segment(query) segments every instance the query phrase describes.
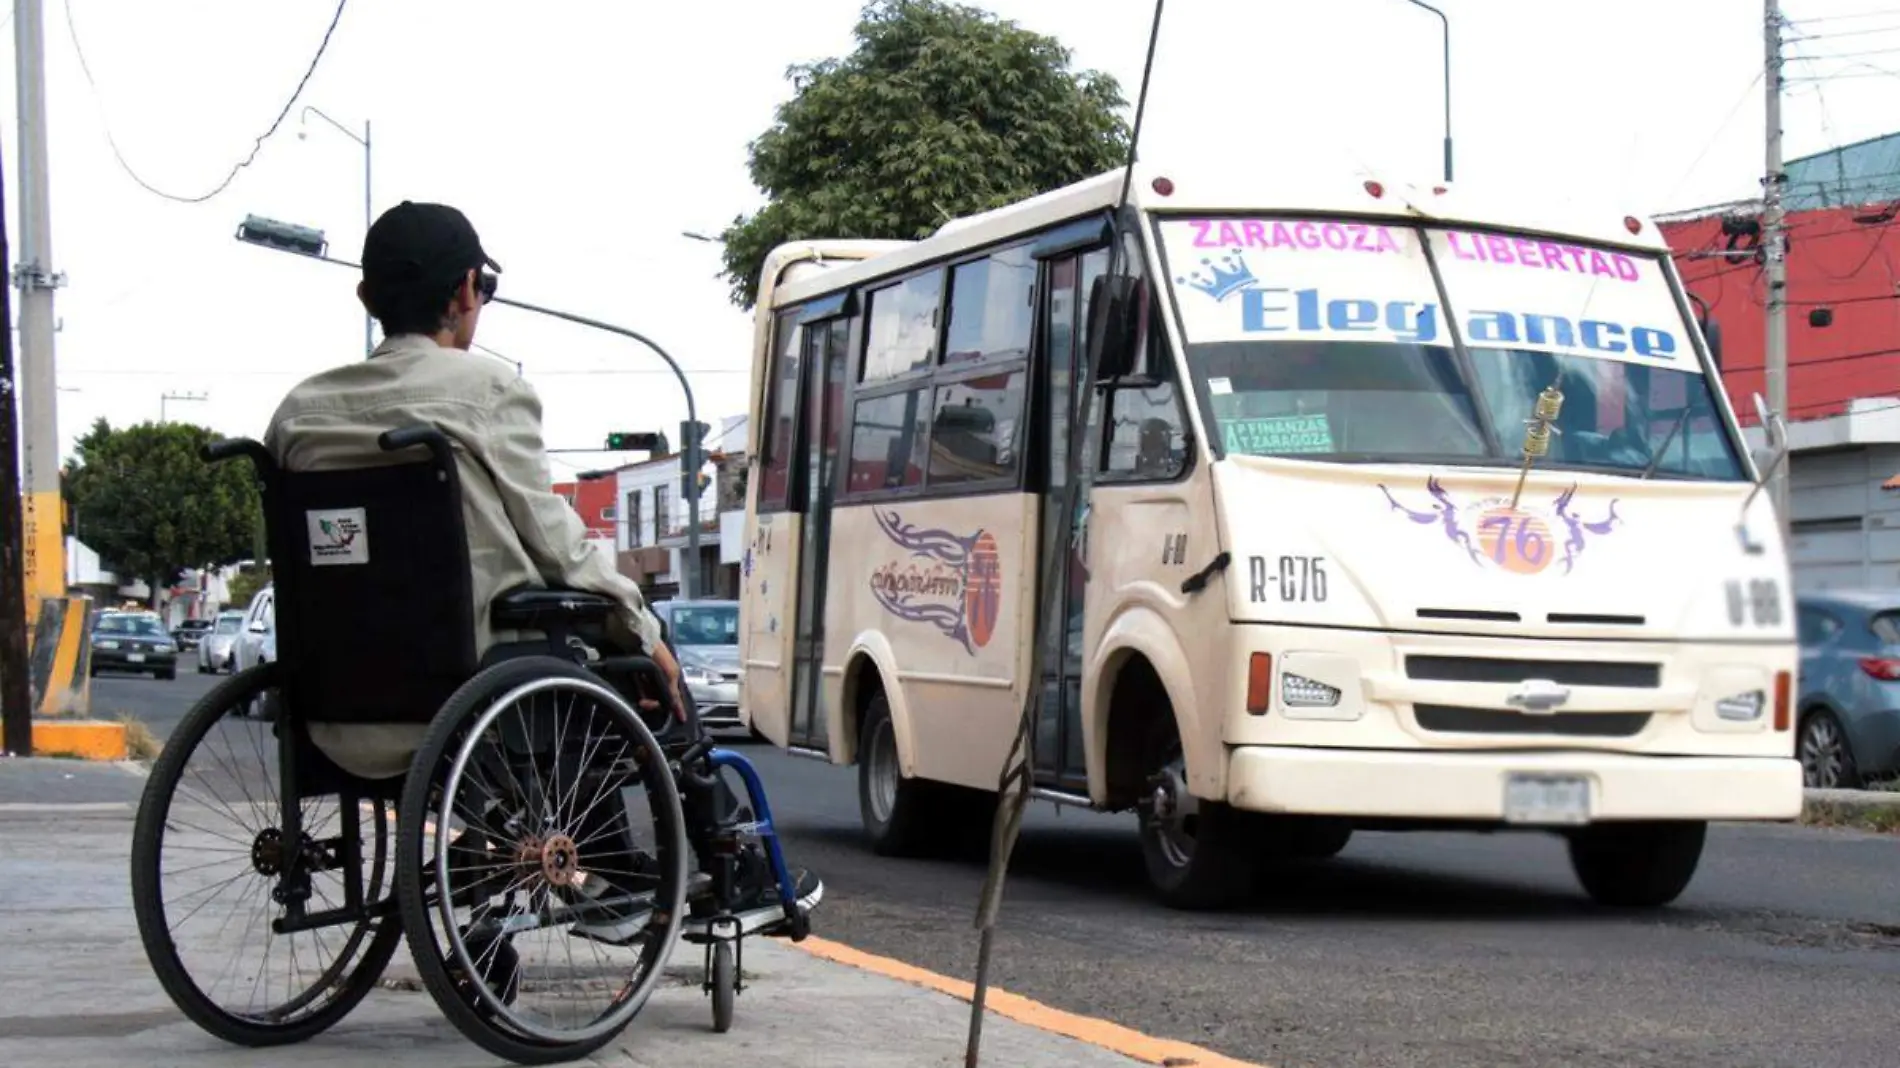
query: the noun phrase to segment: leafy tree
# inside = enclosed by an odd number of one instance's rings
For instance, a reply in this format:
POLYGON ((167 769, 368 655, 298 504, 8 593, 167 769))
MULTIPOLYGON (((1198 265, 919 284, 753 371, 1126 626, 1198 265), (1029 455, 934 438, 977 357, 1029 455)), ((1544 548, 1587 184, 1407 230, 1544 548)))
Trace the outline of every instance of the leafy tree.
POLYGON ((1053 38, 1031 32, 972 7, 931 0, 875 0, 862 11, 851 55, 789 69, 795 97, 779 107, 774 125, 750 145, 750 174, 770 202, 752 217, 739 216, 723 234, 725 271, 734 303, 749 308, 756 301, 759 273, 770 249, 786 241, 815 238, 922 239, 952 217, 988 210, 1109 170, 1125 161, 1129 132, 1118 111, 1126 104, 1116 79, 1097 71, 1070 71, 1070 52, 1053 38))
POLYGON ((246 610, 258 592, 272 581, 272 571, 268 565, 260 563, 255 566, 240 571, 228 584, 228 599, 227 610, 246 610))
POLYGON ((111 570, 146 580, 155 591, 169 584, 183 569, 229 564, 252 555, 254 532, 261 522, 261 502, 249 464, 236 460, 213 466, 200 459, 199 448, 217 436, 206 428, 180 423, 145 423, 115 430, 102 418, 77 442, 76 461, 66 472, 66 487, 74 504, 76 535, 97 551, 111 570))

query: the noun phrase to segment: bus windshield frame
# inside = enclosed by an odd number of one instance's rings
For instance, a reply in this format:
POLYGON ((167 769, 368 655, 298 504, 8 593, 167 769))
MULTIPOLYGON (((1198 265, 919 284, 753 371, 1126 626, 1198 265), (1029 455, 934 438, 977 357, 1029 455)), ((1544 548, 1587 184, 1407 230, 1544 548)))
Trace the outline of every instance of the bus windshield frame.
POLYGON ((1231 454, 1341 463, 1421 463, 1511 469, 1521 464, 1524 429, 1538 393, 1555 384, 1565 397, 1548 452, 1535 467, 1662 479, 1748 483, 1746 454, 1664 255, 1565 238, 1436 223, 1262 212, 1248 215, 1152 213, 1150 227, 1184 349, 1180 366, 1194 390, 1215 459, 1231 454))

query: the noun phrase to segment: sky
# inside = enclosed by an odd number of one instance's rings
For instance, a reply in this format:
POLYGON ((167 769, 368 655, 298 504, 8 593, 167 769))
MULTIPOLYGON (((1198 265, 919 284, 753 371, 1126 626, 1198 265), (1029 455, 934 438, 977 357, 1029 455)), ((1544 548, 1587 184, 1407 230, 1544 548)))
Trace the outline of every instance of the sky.
MULTIPOLYGON (((276 133, 222 191, 197 204, 160 197, 199 198, 219 187, 289 100, 336 10, 335 0, 44 0, 53 265, 69 279, 57 298, 58 415, 62 452, 99 417, 121 426, 167 415, 233 435, 259 436, 280 397, 301 378, 363 355, 363 316, 352 271, 236 242, 236 226, 251 213, 324 229, 334 256, 355 260, 363 235, 363 147, 303 108, 312 105, 354 131, 371 122, 374 210, 408 199, 450 202, 466 211, 502 268, 501 293, 630 327, 658 340, 689 372, 701 419, 713 425, 746 409, 752 317, 729 302, 717 247, 681 233, 714 234, 763 200, 746 173, 747 148, 790 94, 787 67, 849 52, 861 0, 681 4, 620 0, 355 0, 347 5, 319 65, 276 133)), ((1763 6, 1744 0, 1437 0, 1451 22, 1451 114, 1458 181, 1513 185, 1662 212, 1757 195, 1764 161, 1763 6)), ((1174 0, 1166 4, 1142 141, 1143 160, 1218 158, 1237 168, 1331 169, 1350 182, 1357 164, 1424 181, 1440 177, 1444 127, 1441 23, 1406 0, 1174 0)), ((675 441, 685 403, 665 364, 630 341, 502 306, 487 308, 476 342, 518 363, 541 396, 549 448, 593 448, 611 430, 663 429, 675 441)), ((1782 118, 1789 158, 1893 131, 1900 67, 1900 7, 1875 0, 1785 0, 1795 31, 1782 118)), ((1154 9, 1150 0, 992 0, 977 5, 1066 44, 1076 65, 1116 75, 1133 110, 1154 9)), ((0 84, 8 237, 18 240, 15 79, 0 84)), ((554 475, 616 463, 611 455, 556 454, 554 475)))

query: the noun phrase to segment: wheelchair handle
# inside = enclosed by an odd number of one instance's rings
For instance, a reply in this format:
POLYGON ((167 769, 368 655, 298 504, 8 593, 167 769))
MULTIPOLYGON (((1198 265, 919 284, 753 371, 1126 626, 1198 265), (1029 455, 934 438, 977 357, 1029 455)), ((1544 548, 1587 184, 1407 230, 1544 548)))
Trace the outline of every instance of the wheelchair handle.
POLYGON ((445 465, 450 464, 453 458, 450 441, 446 435, 434 425, 420 424, 385 431, 377 437, 380 448, 387 452, 393 452, 419 445, 427 447, 436 461, 445 465))
POLYGON ((274 472, 276 468, 275 460, 262 444, 252 439, 218 439, 203 444, 198 451, 201 459, 208 464, 217 464, 241 456, 248 457, 262 474, 274 472))

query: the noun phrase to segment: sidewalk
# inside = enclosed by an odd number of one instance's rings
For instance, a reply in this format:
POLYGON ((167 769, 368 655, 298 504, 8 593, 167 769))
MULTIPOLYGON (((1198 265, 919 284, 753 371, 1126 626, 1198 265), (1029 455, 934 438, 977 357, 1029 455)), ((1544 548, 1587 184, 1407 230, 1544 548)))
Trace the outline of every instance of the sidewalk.
MULTIPOLYGON (((338 1026, 304 1045, 257 1051, 225 1045, 182 1018, 152 976, 133 921, 129 892, 130 806, 83 804, 0 806, 0 919, 9 935, 0 952, 0 1065, 58 1065, 62 1068, 213 1068, 256 1065, 344 1068, 400 1059, 404 1067, 505 1065, 462 1037, 418 988, 406 949, 399 952, 379 989, 338 1026)), ((782 942, 749 940, 744 957, 750 985, 737 1001, 736 1022, 727 1035, 712 1033, 709 1000, 698 990, 697 947, 683 946, 674 954, 668 982, 617 1041, 595 1054, 590 1062, 622 1068, 725 1068, 759 1062, 837 1066, 960 1066, 969 1017, 968 1003, 936 991, 830 960, 782 942)), ((1128 1068, 1142 1061, 991 1014, 984 1025, 983 1064, 1001 1068, 1128 1068)), ((821 905, 816 924, 822 935, 843 936, 825 929, 821 905)))

